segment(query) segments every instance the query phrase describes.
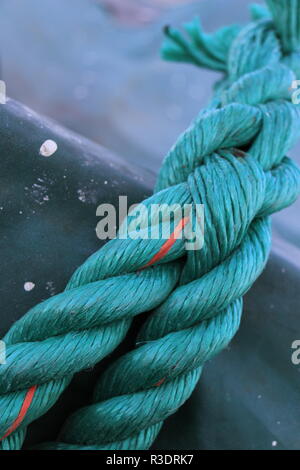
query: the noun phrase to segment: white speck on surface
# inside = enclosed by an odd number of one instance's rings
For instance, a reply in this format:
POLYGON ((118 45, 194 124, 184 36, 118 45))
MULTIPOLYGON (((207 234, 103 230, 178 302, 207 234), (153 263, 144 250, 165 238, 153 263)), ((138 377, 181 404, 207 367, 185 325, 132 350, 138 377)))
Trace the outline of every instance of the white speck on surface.
POLYGON ((21 209, 19 212, 20 215, 24 213, 23 212, 21 209))
POLYGON ((25 282, 24 285, 24 290, 28 292, 34 289, 35 285, 35 283, 31 282, 25 282))
POLYGON ((258 395, 257 398, 260 399, 262 398, 262 395, 258 395))
POLYGON ((49 196, 47 195, 46 194, 43 198, 44 201, 49 201, 49 196))
POLYGON ((78 198, 81 202, 85 202, 86 200, 86 196, 83 190, 81 189, 80 188, 77 192, 78 196, 78 198))
POLYGON ((278 443, 276 443, 278 442, 274 440, 273 442, 272 440, 272 446, 275 447, 276 447, 278 443))
POLYGON ((282 423, 279 421, 277 421, 277 425, 280 425, 282 423))
POLYGON ((177 89, 185 87, 187 82, 187 78, 186 75, 180 72, 181 73, 173 73, 170 77, 171 86, 175 89, 177 89))
POLYGON ((106 181, 105 179, 104 184, 107 185, 108 183, 107 179, 106 181))
POLYGON ((98 200, 97 191, 89 188, 90 187, 84 187, 77 190, 77 192, 78 198, 81 202, 89 204, 94 204, 98 202, 98 200))
POLYGON ((58 147, 56 142, 50 139, 48 139, 41 145, 39 153, 43 156, 45 157, 49 157, 54 154, 57 150, 58 147))

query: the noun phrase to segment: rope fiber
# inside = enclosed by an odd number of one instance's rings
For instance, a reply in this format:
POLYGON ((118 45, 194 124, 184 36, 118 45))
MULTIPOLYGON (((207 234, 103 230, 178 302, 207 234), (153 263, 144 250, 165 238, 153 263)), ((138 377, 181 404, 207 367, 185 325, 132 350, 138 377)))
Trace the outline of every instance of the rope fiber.
POLYGON ((186 62, 224 72, 224 78, 216 84, 214 98, 180 137, 165 158, 158 177, 154 195, 142 203, 147 206, 151 204, 192 204, 203 204, 205 209, 205 241, 201 250, 186 250, 185 240, 173 236, 184 228, 186 221, 181 221, 167 242, 160 239, 124 239, 118 236, 89 258, 74 274, 64 292, 37 305, 11 327, 4 339, 7 346, 7 363, 0 366, 0 448, 13 450, 22 448, 27 426, 50 408, 63 392, 76 372, 93 366, 117 347, 128 332, 133 317, 147 311, 152 311, 137 338, 137 347, 111 364, 100 378, 94 392, 93 403, 77 411, 68 418, 56 442, 41 444, 42 449, 147 449, 152 445, 165 419, 172 414, 189 398, 199 379, 204 363, 225 348, 239 328, 242 311, 242 298, 264 269, 271 247, 270 215, 292 204, 300 193, 300 170, 286 155, 299 135, 300 109, 291 100, 291 85, 300 70, 300 0, 267 0, 268 8, 255 6, 251 9, 253 21, 245 27, 231 26, 209 35, 203 32, 198 18, 185 26, 186 35, 170 27, 165 30, 166 38, 162 51, 164 59, 186 62))

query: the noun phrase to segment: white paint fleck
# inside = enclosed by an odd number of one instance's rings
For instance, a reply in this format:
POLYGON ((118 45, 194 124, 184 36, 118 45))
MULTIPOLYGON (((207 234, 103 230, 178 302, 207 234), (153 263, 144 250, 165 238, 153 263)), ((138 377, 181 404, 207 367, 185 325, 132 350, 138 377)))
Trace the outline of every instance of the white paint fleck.
POLYGON ((40 205, 44 204, 45 202, 50 200, 50 198, 48 194, 51 187, 55 182, 50 179, 46 177, 40 178, 41 177, 37 178, 37 183, 34 183, 31 188, 27 188, 25 191, 27 197, 29 197, 36 203, 40 205))
POLYGON ((35 283, 31 282, 25 282, 24 285, 24 290, 28 292, 34 289, 35 285, 35 283))
POLYGON ((56 142, 50 139, 48 139, 41 145, 39 153, 43 156, 45 157, 49 157, 54 154, 57 150, 58 147, 56 142))
POLYGON ((166 114, 169 119, 173 121, 179 120, 182 114, 182 110, 179 105, 174 104, 172 105, 170 105, 166 110, 166 114))
POLYGON ((273 442, 272 440, 272 446, 275 447, 277 446, 278 442, 274 440, 273 442))
POLYGON ((203 87, 201 87, 201 84, 196 86, 194 85, 190 86, 187 90, 188 96, 194 100, 199 100, 203 99, 204 96, 203 91, 203 87))
POLYGON ((78 189, 77 193, 78 195, 78 199, 82 202, 86 202, 86 196, 83 190, 82 189, 78 189))
POLYGON ((107 179, 106 181, 105 179, 104 184, 107 185, 108 183, 107 179))

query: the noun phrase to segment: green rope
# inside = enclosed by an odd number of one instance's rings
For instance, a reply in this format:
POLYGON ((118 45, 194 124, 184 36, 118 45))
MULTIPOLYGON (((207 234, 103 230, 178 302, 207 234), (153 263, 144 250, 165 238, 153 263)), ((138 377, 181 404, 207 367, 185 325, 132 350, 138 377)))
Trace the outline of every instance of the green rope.
POLYGON ((242 312, 242 297, 261 273, 267 260, 271 242, 269 215, 293 203, 300 192, 300 171, 286 155, 298 136, 300 109, 291 103, 289 88, 299 69, 300 28, 299 19, 300 0, 267 0, 273 21, 266 10, 253 9, 254 22, 245 27, 225 28, 213 35, 204 35, 197 20, 186 26, 187 38, 171 28, 166 29, 167 38, 162 54, 168 59, 186 61, 226 72, 225 78, 217 85, 214 99, 208 109, 202 112, 177 142, 166 157, 158 178, 155 194, 142 204, 205 204, 205 243, 200 251, 185 251, 185 240, 177 239, 157 265, 142 270, 162 248, 163 240, 138 240, 115 238, 92 256, 76 271, 64 292, 36 306, 12 327, 4 339, 7 344, 7 364, 0 366, 0 435, 3 449, 19 449, 22 445, 26 426, 49 409, 64 390, 74 373, 95 364, 115 348, 124 338, 134 316, 148 310, 154 310, 139 334, 136 348, 111 365, 102 376, 96 387, 93 404, 79 410, 68 419, 59 436, 60 443, 44 444, 43 448, 62 449, 145 449, 151 445, 158 433, 164 420, 181 406, 194 390, 205 362, 223 349, 230 341, 238 329, 242 312))

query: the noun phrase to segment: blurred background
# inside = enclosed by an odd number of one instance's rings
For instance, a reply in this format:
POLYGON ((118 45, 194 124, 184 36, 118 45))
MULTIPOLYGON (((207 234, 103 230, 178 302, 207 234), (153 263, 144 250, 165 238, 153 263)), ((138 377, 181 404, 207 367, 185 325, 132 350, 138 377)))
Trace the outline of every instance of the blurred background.
POLYGON ((248 0, 127 0, 2 0, 0 26, 2 69, 2 78, 7 82, 7 94, 39 112, 55 119, 64 125, 110 148, 132 162, 155 171, 159 168, 162 158, 177 137, 187 126, 209 99, 212 85, 218 74, 184 64, 164 63, 160 58, 159 51, 163 36, 162 29, 165 24, 179 25, 199 14, 206 30, 211 31, 227 23, 246 22, 248 18, 248 0))
MULTIPOLYGON (((42 114, 112 150, 132 166, 144 168, 152 182, 167 151, 211 97, 213 83, 220 78, 220 74, 188 65, 165 62, 160 59, 159 51, 163 38, 163 25, 170 24, 178 27, 198 14, 205 30, 209 32, 227 24, 243 24, 249 21, 250 0, 0 0, 0 78, 6 81, 8 95, 42 114)), ((157 448, 168 448, 170 435, 178 448, 299 448, 299 371, 290 361, 290 346, 299 331, 300 227, 299 202, 273 217, 273 252, 269 266, 246 300, 246 312, 240 332, 226 351, 206 367, 201 385, 192 398, 168 423, 157 442, 157 448)), ((69 248, 75 252, 86 249, 81 239, 90 240, 87 250, 97 242, 94 230, 86 220, 96 220, 94 206, 85 205, 78 213, 78 229, 69 248)), ((51 255, 56 248, 50 236, 42 239, 32 251, 35 256, 44 249, 53 258, 66 269, 73 269, 77 262, 76 256, 60 256, 69 240, 62 231, 59 255, 51 255)), ((52 213, 45 210, 44 220, 37 218, 25 226, 28 239, 47 230, 47 221, 54 223, 51 235, 65 213, 54 204, 52 213)), ((52 263, 35 263, 24 263, 20 276, 28 264, 36 276, 39 268, 49 275, 50 265, 55 279, 63 285, 60 270, 52 263)), ((16 271, 11 259, 16 263, 15 248, 8 237, 7 264, 16 271)), ((25 298, 23 284, 15 296, 21 312, 25 298)), ((300 162, 300 145, 291 151, 291 156, 300 162)), ((38 277, 38 287, 33 291, 36 296, 40 295, 38 288, 42 283, 38 277)), ((72 159, 80 161, 80 156, 74 152, 72 159)), ((76 214, 75 200, 72 217, 76 214)), ((19 174, 19 181, 26 177, 19 174)), ((11 276, 14 283, 17 274, 11 276)))

